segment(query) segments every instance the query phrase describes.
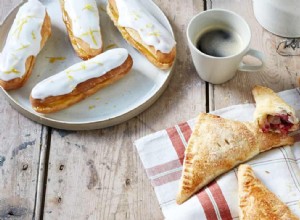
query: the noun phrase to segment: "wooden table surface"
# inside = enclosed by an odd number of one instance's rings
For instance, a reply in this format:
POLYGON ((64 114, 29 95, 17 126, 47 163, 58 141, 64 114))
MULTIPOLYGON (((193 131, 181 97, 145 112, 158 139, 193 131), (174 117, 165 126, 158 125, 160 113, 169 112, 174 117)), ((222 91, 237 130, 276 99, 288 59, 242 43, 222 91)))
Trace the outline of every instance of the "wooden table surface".
MULTIPOLYGON (((133 141, 148 134, 161 130, 194 117, 201 111, 206 112, 236 104, 252 102, 251 90, 254 85, 258 84, 268 86, 277 92, 297 87, 297 77, 300 64, 298 56, 282 57, 276 51, 276 47, 283 39, 273 35, 262 28, 254 18, 251 0, 212 0, 205 2, 198 0, 183 1, 179 0, 154 0, 167 16, 174 30, 177 43, 178 56, 173 76, 167 89, 158 100, 148 109, 136 117, 124 123, 113 127, 91 131, 83 131, 73 132, 50 128, 36 123, 22 116, 9 105, 4 96, 0 94, 0 219, 123 219, 163 219, 155 194, 148 180, 136 150, 133 145, 133 141), (266 65, 263 70, 255 73, 238 73, 234 79, 222 85, 211 85, 201 80, 195 71, 188 48, 186 38, 186 27, 192 16, 206 8, 224 8, 234 11, 244 17, 249 24, 253 35, 251 45, 255 49, 261 50, 266 56, 266 65)), ((21 0, 0 0, 0 22, 7 14, 21 0)))

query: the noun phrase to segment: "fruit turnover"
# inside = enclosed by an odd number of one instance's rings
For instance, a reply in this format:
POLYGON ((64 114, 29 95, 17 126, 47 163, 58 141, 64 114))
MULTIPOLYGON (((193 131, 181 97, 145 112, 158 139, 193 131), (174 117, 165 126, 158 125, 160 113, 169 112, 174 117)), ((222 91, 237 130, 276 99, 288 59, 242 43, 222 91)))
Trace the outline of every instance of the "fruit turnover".
POLYGON ((252 91, 254 98, 256 102, 256 109, 254 114, 255 120, 262 132, 273 132, 285 134, 289 132, 297 130, 299 127, 299 121, 295 113, 294 109, 278 96, 275 92, 268 88, 260 86, 255 86, 252 91))

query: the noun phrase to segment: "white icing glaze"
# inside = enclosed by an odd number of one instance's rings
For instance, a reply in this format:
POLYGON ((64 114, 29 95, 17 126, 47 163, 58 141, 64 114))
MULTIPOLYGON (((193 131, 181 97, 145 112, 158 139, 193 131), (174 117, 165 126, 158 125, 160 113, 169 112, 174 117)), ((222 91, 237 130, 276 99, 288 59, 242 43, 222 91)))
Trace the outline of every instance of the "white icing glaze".
POLYGON ((137 31, 144 42, 148 45, 154 46, 155 49, 160 51, 164 53, 169 53, 175 45, 175 41, 172 36, 161 23, 142 6, 139 0, 115 0, 116 5, 118 9, 119 16, 118 21, 118 25, 125 27, 131 28, 137 31))
POLYGON ((26 73, 25 65, 27 58, 32 55, 35 56, 39 53, 41 40, 42 39, 41 32, 42 26, 44 22, 46 12, 45 8, 39 1, 35 0, 30 0, 22 6, 19 10, 14 21, 12 26, 8 34, 8 36, 0 58, 0 79, 4 81, 8 81, 13 79, 22 77, 26 73))
POLYGON ((111 70, 123 64, 128 57, 128 50, 121 48, 116 48, 118 49, 113 49, 99 55, 89 60, 78 63, 59 73, 48 78, 44 80, 39 83, 32 89, 31 96, 36 99, 44 99, 51 96, 55 96, 67 94, 73 91, 73 90, 78 84, 86 81, 93 78, 99 77, 105 74, 111 70))
POLYGON ((65 9, 69 16, 72 21, 72 31, 75 37, 79 38, 88 43, 90 47, 94 49, 98 49, 102 47, 102 43, 100 29, 100 21, 98 9, 95 0, 81 0, 77 1, 73 0, 64 0, 64 5, 65 9))

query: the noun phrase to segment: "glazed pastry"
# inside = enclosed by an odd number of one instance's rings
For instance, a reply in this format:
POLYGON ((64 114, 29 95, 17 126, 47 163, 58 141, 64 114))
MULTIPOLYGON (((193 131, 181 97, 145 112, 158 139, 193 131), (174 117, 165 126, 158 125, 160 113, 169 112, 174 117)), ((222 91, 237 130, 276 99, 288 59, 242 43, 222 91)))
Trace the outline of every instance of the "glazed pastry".
POLYGON ((60 0, 63 16, 63 20, 66 26, 69 37, 72 45, 77 54, 81 59, 86 60, 91 58, 101 53, 103 49, 103 44, 101 35, 99 15, 97 5, 95 0, 82 0, 78 1, 72 0, 60 0))
POLYGON ((299 127, 299 121, 295 113, 294 109, 290 106, 283 100, 272 90, 268 88, 261 86, 255 86, 252 91, 256 104, 256 109, 254 115, 255 120, 260 128, 262 132, 269 132, 269 131, 273 132, 286 134, 289 132, 297 130, 299 127))
POLYGON ((145 55, 148 60, 158 67, 162 69, 166 69, 172 66, 176 55, 175 41, 171 34, 159 22, 154 16, 150 14, 144 6, 139 1, 135 0, 109 0, 108 2, 107 11, 110 17, 113 21, 115 25, 119 30, 126 41, 127 41, 140 52, 145 55))
POLYGON ((181 204, 206 185, 220 175, 232 169, 237 165, 250 159, 262 152, 272 148, 286 145, 290 145, 294 143, 294 139, 288 136, 275 133, 264 133, 260 132, 254 123, 246 123, 222 118, 211 114, 201 113, 198 117, 194 130, 188 142, 188 145, 185 151, 185 156, 183 164, 183 169, 176 200, 178 204, 181 204))
POLYGON ((0 85, 6 90, 18 89, 24 85, 30 76, 37 56, 40 51, 51 34, 51 22, 44 6, 37 0, 30 0, 20 7, 9 33, 4 47, 2 52, 0 55, 0 85))
POLYGON ((281 220, 298 220, 299 218, 295 215, 290 210, 285 203, 284 203, 273 193, 255 176, 253 171, 250 166, 245 164, 246 165, 240 165, 238 171, 239 211, 239 220, 251 220, 255 219, 264 220, 276 219, 281 220))
POLYGON ((61 72, 46 79, 37 84, 32 90, 30 97, 31 104, 34 110, 40 113, 52 113, 66 108, 82 100, 95 93, 100 89, 115 82, 127 74, 133 65, 132 59, 127 50, 122 48, 118 48, 107 51, 89 60, 78 63, 61 72))

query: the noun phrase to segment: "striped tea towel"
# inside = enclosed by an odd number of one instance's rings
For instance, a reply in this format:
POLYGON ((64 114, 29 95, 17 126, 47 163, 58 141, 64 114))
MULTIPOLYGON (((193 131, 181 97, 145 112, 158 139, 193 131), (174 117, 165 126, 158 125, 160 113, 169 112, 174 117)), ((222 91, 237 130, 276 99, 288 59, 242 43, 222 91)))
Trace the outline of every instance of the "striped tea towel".
MULTIPOLYGON (((135 144, 148 177, 155 191, 157 198, 165 219, 176 220, 199 220, 206 219, 210 220, 221 219, 226 220, 239 218, 238 213, 238 199, 237 168, 234 169, 216 179, 186 202, 181 205, 176 204, 175 199, 181 174, 185 148, 195 123, 195 118, 188 121, 144 137, 136 141, 135 144)), ((300 217, 300 135, 295 135, 296 141, 293 147, 288 146, 274 149, 259 155, 248 162, 253 168, 255 173, 260 180, 284 202, 288 205, 293 212, 300 217)), ((212 112, 212 113, 226 118, 243 121, 253 121, 254 104, 245 104, 230 107, 212 112)), ((300 92, 296 89, 278 93, 280 96, 296 110, 298 118, 300 115, 300 92)))

